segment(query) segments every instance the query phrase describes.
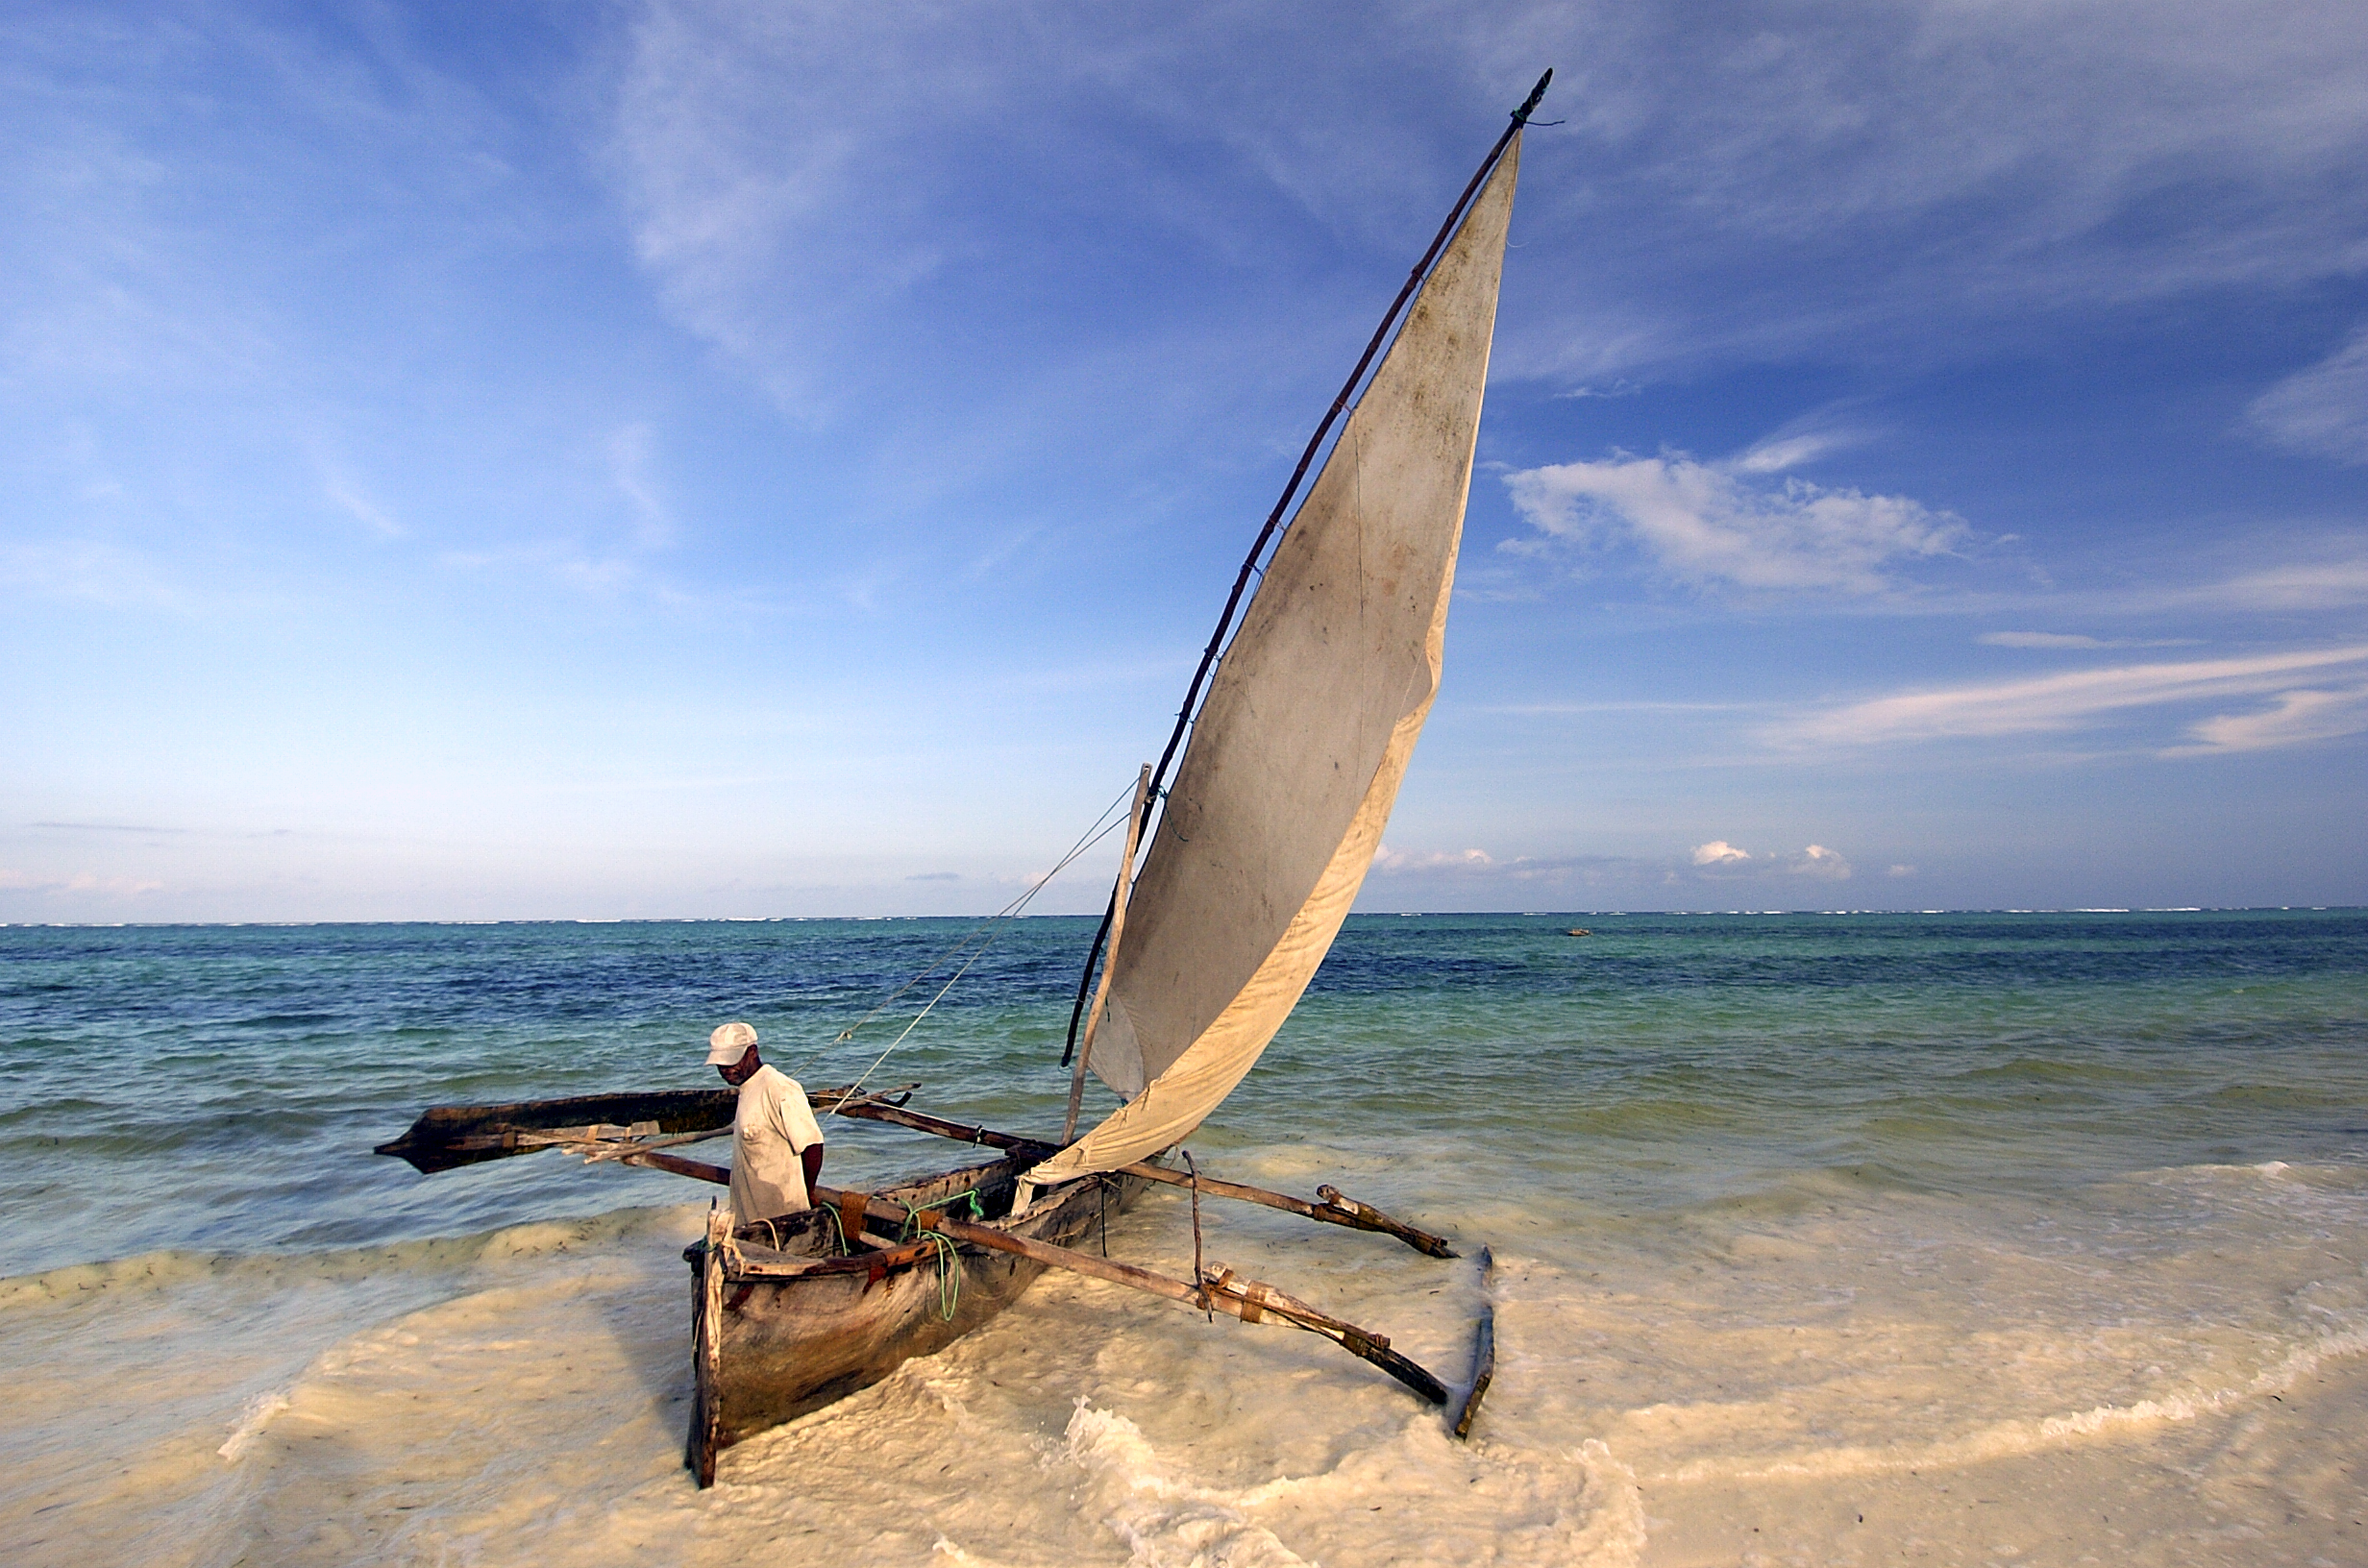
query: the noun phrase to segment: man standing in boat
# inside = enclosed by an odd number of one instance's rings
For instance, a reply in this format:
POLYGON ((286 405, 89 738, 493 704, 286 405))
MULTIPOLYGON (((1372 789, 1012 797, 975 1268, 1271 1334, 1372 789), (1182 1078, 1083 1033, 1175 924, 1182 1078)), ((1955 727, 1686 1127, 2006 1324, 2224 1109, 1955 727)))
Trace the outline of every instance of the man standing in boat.
POLYGON ((734 1123, 730 1194, 737 1222, 743 1224, 806 1211, 824 1160, 824 1138, 801 1084, 761 1062, 754 1028, 737 1019, 712 1031, 707 1060, 739 1093, 734 1123))

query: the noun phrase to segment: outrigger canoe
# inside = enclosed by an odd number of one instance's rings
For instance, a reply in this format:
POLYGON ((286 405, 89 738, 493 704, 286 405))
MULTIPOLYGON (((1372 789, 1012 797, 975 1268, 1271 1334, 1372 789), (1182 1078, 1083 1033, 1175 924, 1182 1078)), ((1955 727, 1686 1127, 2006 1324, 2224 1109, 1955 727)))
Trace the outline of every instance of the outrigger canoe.
MULTIPOLYGON (((1157 763, 1143 766, 1108 911, 1089 948, 1071 1013, 1069 1112, 1057 1142, 981 1133, 843 1090, 814 1096, 818 1110, 875 1117, 1001 1148, 1003 1157, 864 1194, 817 1188, 814 1209, 788 1219, 741 1223, 720 1211, 693 1248, 697 1400, 685 1458, 705 1486, 721 1449, 876 1382, 910 1358, 938 1349, 1005 1308, 1049 1264, 1085 1272, 1251 1322, 1270 1317, 1329 1337, 1440 1404, 1446 1388, 1375 1335, 1222 1269, 1185 1283, 1096 1256, 1078 1243, 1151 1181, 1172 1181, 1358 1228, 1387 1230, 1439 1257, 1446 1244, 1322 1188, 1317 1203, 1169 1171, 1160 1164, 1233 1091, 1280 1028, 1322 962, 1365 880, 1437 691, 1524 130, 1551 77, 1549 70, 1513 115, 1420 257, 1313 435, 1242 566, 1157 763), (1089 1070, 1120 1097, 1119 1109, 1079 1137, 1076 1126, 1089 1070)), ((436 1110, 382 1150, 429 1170, 551 1146, 727 1183, 728 1171, 667 1151, 729 1124, 734 1097, 726 1090, 436 1110)), ((1459 1436, 1488 1382, 1477 1368, 1459 1436)))

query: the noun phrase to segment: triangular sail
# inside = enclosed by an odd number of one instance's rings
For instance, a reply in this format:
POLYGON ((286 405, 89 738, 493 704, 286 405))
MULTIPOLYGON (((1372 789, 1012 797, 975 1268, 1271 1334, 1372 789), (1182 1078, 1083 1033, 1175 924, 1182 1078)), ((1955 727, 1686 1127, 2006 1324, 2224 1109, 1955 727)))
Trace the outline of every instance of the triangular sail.
POLYGON ((1090 1066, 1128 1102, 1077 1143, 1027 1174, 1039 1186, 1128 1164, 1186 1138, 1242 1079, 1292 1010, 1331 945, 1369 869, 1441 676, 1444 626, 1483 396, 1521 138, 1516 135, 1423 288, 1275 553, 1213 681, 1134 890, 1090 1066))

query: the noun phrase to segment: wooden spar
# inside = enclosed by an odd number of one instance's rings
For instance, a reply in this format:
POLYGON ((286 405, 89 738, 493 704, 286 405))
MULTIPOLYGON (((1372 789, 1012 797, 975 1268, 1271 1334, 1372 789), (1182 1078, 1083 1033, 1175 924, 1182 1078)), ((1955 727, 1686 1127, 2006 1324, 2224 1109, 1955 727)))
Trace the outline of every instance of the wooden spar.
POLYGON ((1073 1137, 1079 1116, 1084 1084, 1095 1038, 1104 1012, 1123 934, 1129 885, 1150 786, 1151 765, 1146 762, 1142 768, 1125 836, 1121 866, 1112 896, 1107 941, 1107 954, 1075 1058, 1061 1139, 1065 1146, 1073 1137))
POLYGON ((730 1168, 655 1151, 619 1155, 620 1163, 647 1166, 728 1187, 730 1182, 730 1168))
MULTIPOLYGON (((599 1149, 601 1119, 585 1120, 587 1110, 654 1123, 665 1133, 680 1135, 728 1130, 737 1091, 727 1090, 605 1095, 496 1106, 435 1107, 421 1115, 403 1137, 375 1150, 406 1159, 424 1174, 555 1146, 728 1185, 728 1168, 644 1148, 599 1149)), ((1445 1240, 1324 1185, 1318 1188, 1320 1202, 1204 1176, 1198 1182, 1201 1192, 1293 1213, 1315 1221, 1393 1236, 1417 1251, 1447 1260, 1458 1256, 1445 1240)), ((817 1112, 883 1122, 1043 1161, 1058 1152, 1058 1144, 941 1118, 904 1108, 901 1100, 917 1084, 852 1098, 845 1088, 808 1091, 817 1112)), ((1140 1162, 1125 1167, 1123 1173, 1169 1186, 1191 1187, 1191 1177, 1140 1162)))
MULTIPOLYGON (((935 1210, 922 1210, 915 1217, 921 1225, 962 1241, 1021 1256, 1049 1266, 1060 1267, 1165 1297, 1196 1310, 1220 1310, 1253 1324, 1270 1315, 1330 1339, 1385 1371, 1434 1404, 1444 1404, 1446 1388, 1433 1374, 1389 1347, 1389 1339, 1330 1316, 1266 1285, 1242 1280, 1222 1268, 1198 1286, 1164 1275, 1073 1249, 1010 1235, 992 1227, 958 1219, 935 1210)), ((892 1211, 881 1217, 901 1220, 905 1216, 892 1211)))
MULTIPOLYGON (((1328 1186, 1319 1188, 1320 1202, 1314 1203, 1279 1192, 1201 1176, 1197 1183, 1202 1193, 1259 1204, 1320 1222, 1393 1236, 1412 1248, 1437 1258, 1451 1259, 1459 1256, 1443 1238, 1407 1224, 1371 1206, 1344 1195, 1328 1186)), ((1045 1141, 956 1122, 902 1108, 855 1102, 838 1113, 855 1118, 881 1121, 957 1140, 1001 1149, 1040 1161, 1059 1152, 1056 1146, 1045 1141)), ((1166 1185, 1191 1188, 1194 1178, 1146 1162, 1122 1166, 1122 1173, 1166 1185)))
POLYGON ((1487 1294, 1492 1266, 1492 1251, 1484 1245, 1480 1255, 1481 1315, 1476 1330, 1473 1376, 1453 1431, 1457 1439, 1467 1439, 1492 1379, 1495 1361, 1495 1338, 1492 1302, 1487 1294))

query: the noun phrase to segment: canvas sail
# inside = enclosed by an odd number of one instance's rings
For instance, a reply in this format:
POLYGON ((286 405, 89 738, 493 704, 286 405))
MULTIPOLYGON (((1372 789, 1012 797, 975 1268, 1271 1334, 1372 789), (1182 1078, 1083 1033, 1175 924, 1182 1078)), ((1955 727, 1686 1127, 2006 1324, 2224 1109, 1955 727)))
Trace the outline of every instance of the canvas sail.
POLYGON ((1446 616, 1482 403, 1520 144, 1517 134, 1424 286, 1276 551, 1211 685, 1132 895, 1089 1066, 1128 1102, 1078 1142, 1027 1174, 1039 1186, 1126 1165, 1188 1137, 1246 1074, 1290 1013, 1330 947, 1369 867, 1440 678, 1446 616))

